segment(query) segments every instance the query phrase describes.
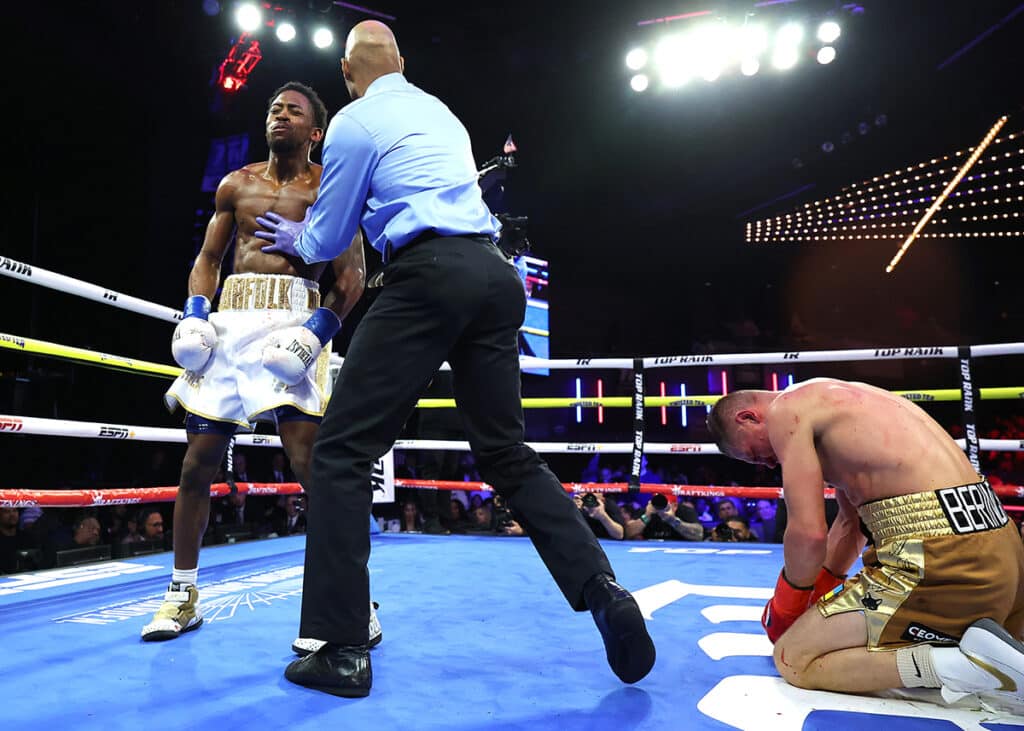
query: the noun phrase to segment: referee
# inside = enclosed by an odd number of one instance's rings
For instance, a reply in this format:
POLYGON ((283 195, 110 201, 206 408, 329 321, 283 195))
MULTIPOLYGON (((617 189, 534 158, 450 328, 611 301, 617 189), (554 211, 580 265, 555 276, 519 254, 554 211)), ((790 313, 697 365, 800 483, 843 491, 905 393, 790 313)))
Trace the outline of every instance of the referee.
MULTIPOLYGON (((392 446, 418 397, 446 358, 453 368, 455 397, 481 474, 508 502, 573 610, 590 610, 602 635, 611 669, 627 684, 641 680, 652 668, 656 654, 635 599, 615 581, 607 557, 556 477, 525 441, 516 335, 525 313, 525 293, 515 270, 494 242, 501 228, 481 199, 468 131, 441 101, 410 84, 403 76, 404 63, 391 30, 379 21, 356 24, 347 38, 342 70, 352 101, 333 118, 326 134, 320 195, 304 221, 296 224, 269 212, 259 221, 268 231, 256 234, 273 243, 263 250, 299 257, 309 263, 335 259, 348 245, 360 225, 385 262, 383 289, 354 334, 314 446, 300 635, 326 641, 320 650, 289 665, 284 676, 293 682, 339 696, 367 696, 373 679, 368 651, 370 466, 392 446)), ((304 345, 298 338, 292 348, 300 358, 304 345)))

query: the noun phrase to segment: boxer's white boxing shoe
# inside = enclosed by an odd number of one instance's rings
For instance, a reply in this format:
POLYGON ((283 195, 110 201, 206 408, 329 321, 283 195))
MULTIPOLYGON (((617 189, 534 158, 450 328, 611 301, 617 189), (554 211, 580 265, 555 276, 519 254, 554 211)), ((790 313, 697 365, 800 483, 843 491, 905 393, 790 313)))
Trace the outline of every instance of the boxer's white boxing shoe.
MULTIPOLYGON (((960 642, 958 650, 963 660, 951 655, 948 661, 934 663, 936 673, 942 682, 942 695, 948 702, 968 694, 989 695, 1008 698, 1018 703, 1024 703, 1024 645, 993 620, 986 618, 975 622, 966 630, 960 642)), ((933 660, 940 651, 934 650, 933 660)))
MULTIPOLYGON (((370 615, 367 647, 370 648, 374 647, 382 641, 382 631, 380 623, 375 610, 380 606, 375 602, 370 602, 370 615)), ((291 647, 292 651, 297 655, 303 657, 317 651, 325 644, 325 641, 309 638, 300 638, 294 640, 291 647)))
POLYGON ((204 621, 198 605, 198 591, 194 585, 172 582, 164 596, 163 603, 149 623, 142 628, 141 637, 144 641, 156 641, 172 639, 184 633, 198 628, 204 621))

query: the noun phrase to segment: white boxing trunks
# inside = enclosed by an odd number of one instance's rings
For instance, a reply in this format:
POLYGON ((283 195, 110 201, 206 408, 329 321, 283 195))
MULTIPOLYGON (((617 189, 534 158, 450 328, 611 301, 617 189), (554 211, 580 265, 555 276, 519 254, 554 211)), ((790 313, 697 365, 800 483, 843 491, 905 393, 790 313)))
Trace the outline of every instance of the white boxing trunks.
POLYGON ((324 348, 316 362, 298 384, 287 386, 276 379, 261 363, 265 337, 274 331, 303 324, 319 305, 319 290, 315 282, 293 276, 269 274, 235 274, 225 279, 217 311, 208 317, 219 338, 211 359, 200 372, 186 371, 176 379, 165 395, 168 408, 173 411, 179 404, 190 413, 208 420, 232 423, 243 429, 252 430, 255 421, 275 421, 275 409, 289 406, 310 417, 322 417, 330 394, 329 366, 330 342, 324 348))

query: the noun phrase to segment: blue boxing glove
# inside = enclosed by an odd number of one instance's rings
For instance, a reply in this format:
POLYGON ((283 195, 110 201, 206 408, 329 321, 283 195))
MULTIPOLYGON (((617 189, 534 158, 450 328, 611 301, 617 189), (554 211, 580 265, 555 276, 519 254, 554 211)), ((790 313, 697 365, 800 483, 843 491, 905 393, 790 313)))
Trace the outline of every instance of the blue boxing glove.
POLYGON ((272 242, 272 244, 261 248, 264 253, 275 253, 287 256, 301 257, 294 245, 309 219, 311 208, 307 208, 304 220, 297 222, 286 219, 272 211, 265 213, 265 217, 257 217, 255 222, 268 231, 258 231, 254 233, 255 237, 272 242))
POLYGON ((171 349, 175 361, 184 369, 195 372, 200 370, 209 362, 218 339, 215 329, 208 319, 211 307, 209 299, 201 295, 195 295, 188 298, 183 309, 183 320, 176 326, 172 339, 171 349))
POLYGON ((333 311, 327 308, 322 307, 317 309, 303 325, 283 329, 272 333, 266 338, 262 353, 262 364, 280 381, 289 386, 299 383, 307 371, 315 362, 323 349, 340 329, 342 322, 333 311))

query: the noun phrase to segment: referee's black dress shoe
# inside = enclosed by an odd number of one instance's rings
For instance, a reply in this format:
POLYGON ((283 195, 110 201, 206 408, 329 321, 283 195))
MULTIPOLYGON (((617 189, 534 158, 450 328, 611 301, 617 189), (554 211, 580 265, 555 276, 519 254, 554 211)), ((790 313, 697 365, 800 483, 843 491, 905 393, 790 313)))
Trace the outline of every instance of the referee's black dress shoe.
POLYGON ((341 645, 326 643, 323 647, 307 656, 289 663, 285 671, 286 679, 297 684, 337 696, 355 698, 369 695, 372 683, 372 671, 368 647, 364 645, 341 645))
POLYGON ((638 604, 629 592, 614 581, 609 575, 601 573, 594 576, 584 585, 584 598, 604 641, 608 663, 613 671, 623 682, 631 684, 637 682, 646 676, 654 665, 656 653, 654 645, 648 633, 638 604))

